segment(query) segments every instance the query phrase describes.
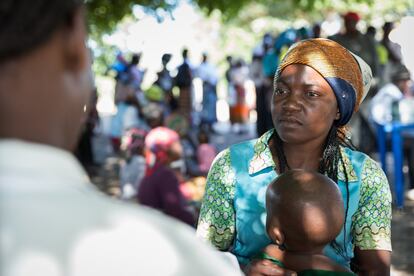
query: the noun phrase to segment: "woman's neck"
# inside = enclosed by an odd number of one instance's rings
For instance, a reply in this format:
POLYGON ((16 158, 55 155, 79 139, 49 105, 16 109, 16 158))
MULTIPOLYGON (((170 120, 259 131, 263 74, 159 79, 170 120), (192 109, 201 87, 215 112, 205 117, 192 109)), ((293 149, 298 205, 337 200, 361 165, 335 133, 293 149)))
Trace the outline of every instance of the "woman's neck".
MULTIPOLYGON (((287 162, 288 168, 293 169, 299 169, 318 170, 320 162, 323 152, 323 147, 320 142, 316 143, 311 143, 300 145, 294 144, 283 143, 283 151, 287 162)), ((276 149, 276 139, 270 139, 269 144, 273 157, 276 165, 277 163, 278 170, 280 170, 279 160, 281 160, 281 156, 278 156, 276 149)))
POLYGON ((318 170, 320 162, 323 152, 323 148, 319 145, 293 145, 285 143, 283 145, 283 150, 288 164, 291 169, 301 169, 318 170))

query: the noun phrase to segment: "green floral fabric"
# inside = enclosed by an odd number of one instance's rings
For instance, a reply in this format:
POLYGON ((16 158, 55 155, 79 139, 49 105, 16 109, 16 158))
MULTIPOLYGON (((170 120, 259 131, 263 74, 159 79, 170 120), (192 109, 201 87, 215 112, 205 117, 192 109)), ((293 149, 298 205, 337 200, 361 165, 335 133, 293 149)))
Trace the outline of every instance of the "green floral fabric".
POLYGON ((214 161, 207 178, 207 184, 200 215, 197 231, 197 236, 209 241, 217 248, 221 250, 227 250, 231 246, 235 232, 235 211, 233 207, 233 201, 235 189, 235 176, 230 164, 230 151, 227 149, 220 153, 214 161))
POLYGON ((358 210, 352 218, 354 242, 354 245, 359 247, 361 249, 376 249, 391 250, 391 223, 392 203, 391 194, 386 176, 377 163, 370 159, 367 159, 362 170, 361 180, 360 197, 358 208, 358 210))

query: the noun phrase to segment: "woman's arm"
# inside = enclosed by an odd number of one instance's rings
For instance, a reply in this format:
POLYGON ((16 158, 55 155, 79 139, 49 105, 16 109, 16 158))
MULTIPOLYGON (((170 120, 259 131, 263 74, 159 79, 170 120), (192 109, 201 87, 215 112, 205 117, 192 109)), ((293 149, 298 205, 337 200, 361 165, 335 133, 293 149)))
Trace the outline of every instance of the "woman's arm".
POLYGON ((381 276, 389 276, 390 274, 391 252, 383 250, 362 250, 357 247, 354 249, 357 271, 358 275, 381 276))
POLYGON ((377 163, 371 159, 367 159, 362 170, 359 206, 357 211, 352 218, 353 230, 352 228, 355 245, 354 251, 355 255, 356 268, 361 275, 390 275, 391 237, 391 226, 392 202, 390 188, 386 177, 384 173, 377 163))
POLYGON ((203 240, 206 240, 219 250, 226 251, 229 249, 233 242, 235 231, 235 211, 233 205, 233 201, 235 189, 235 175, 231 166, 230 157, 230 151, 227 149, 219 154, 215 159, 208 174, 204 198, 203 198, 197 230, 197 236, 203 240))

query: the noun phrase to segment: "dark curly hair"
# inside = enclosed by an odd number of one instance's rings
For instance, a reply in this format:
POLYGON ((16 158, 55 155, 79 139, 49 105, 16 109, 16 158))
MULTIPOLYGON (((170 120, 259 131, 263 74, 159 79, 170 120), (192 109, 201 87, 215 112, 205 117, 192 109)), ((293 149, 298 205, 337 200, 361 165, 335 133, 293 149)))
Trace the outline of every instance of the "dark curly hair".
POLYGON ((28 52, 33 50, 41 45, 59 28, 64 24, 69 24, 75 10, 83 4, 84 0, 0 0, 0 63, 4 62, 12 58, 20 56, 28 52))

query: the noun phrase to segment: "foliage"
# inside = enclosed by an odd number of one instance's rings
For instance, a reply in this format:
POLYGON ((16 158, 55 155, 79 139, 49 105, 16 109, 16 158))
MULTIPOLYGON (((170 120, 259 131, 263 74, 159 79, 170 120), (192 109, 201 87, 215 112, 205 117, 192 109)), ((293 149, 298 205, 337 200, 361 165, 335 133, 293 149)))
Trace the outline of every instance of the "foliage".
POLYGON ((120 22, 127 20, 133 21, 139 19, 133 16, 133 6, 138 5, 143 7, 145 12, 154 16, 160 21, 166 16, 173 16, 173 11, 181 1, 187 1, 196 4, 208 17, 221 25, 219 43, 224 57, 226 53, 232 53, 236 48, 246 58, 251 49, 264 33, 270 31, 275 34, 288 27, 299 27, 294 23, 323 21, 327 13, 333 11, 342 13, 348 10, 358 11, 371 24, 378 27, 386 20, 396 20, 409 9, 414 9, 414 0, 408 0, 278 0, 85 0, 88 13, 88 23, 91 38, 97 46, 94 54, 98 61, 94 65, 96 72, 103 74, 107 65, 113 63, 115 50, 112 46, 104 45, 103 38, 104 34, 109 34, 113 32, 120 22))
POLYGON ((99 35, 112 32, 120 21, 126 16, 131 15, 134 5, 140 5, 145 7, 146 12, 158 17, 158 13, 162 10, 170 11, 176 7, 178 3, 178 0, 86 0, 86 4, 90 29, 91 35, 99 35))
MULTIPOLYGON (((324 11, 330 10, 343 11, 348 9, 352 9, 365 12, 371 18, 378 14, 371 13, 371 11, 393 13, 399 13, 410 8, 414 8, 413 0, 395 0, 391 1, 387 0, 235 0, 186 0, 194 3, 199 6, 202 11, 209 15, 215 10, 221 11, 223 20, 226 22, 239 18, 240 13, 247 13, 256 6, 263 7, 262 15, 277 17, 283 19, 291 19, 299 16, 307 18, 322 18, 324 11)), ((178 5, 179 1, 186 1, 184 0, 86 0, 86 4, 88 12, 88 17, 92 35, 99 35, 113 31, 118 23, 126 16, 131 15, 133 5, 139 5, 145 7, 146 12, 152 14, 161 20, 164 12, 170 12, 178 5)))

